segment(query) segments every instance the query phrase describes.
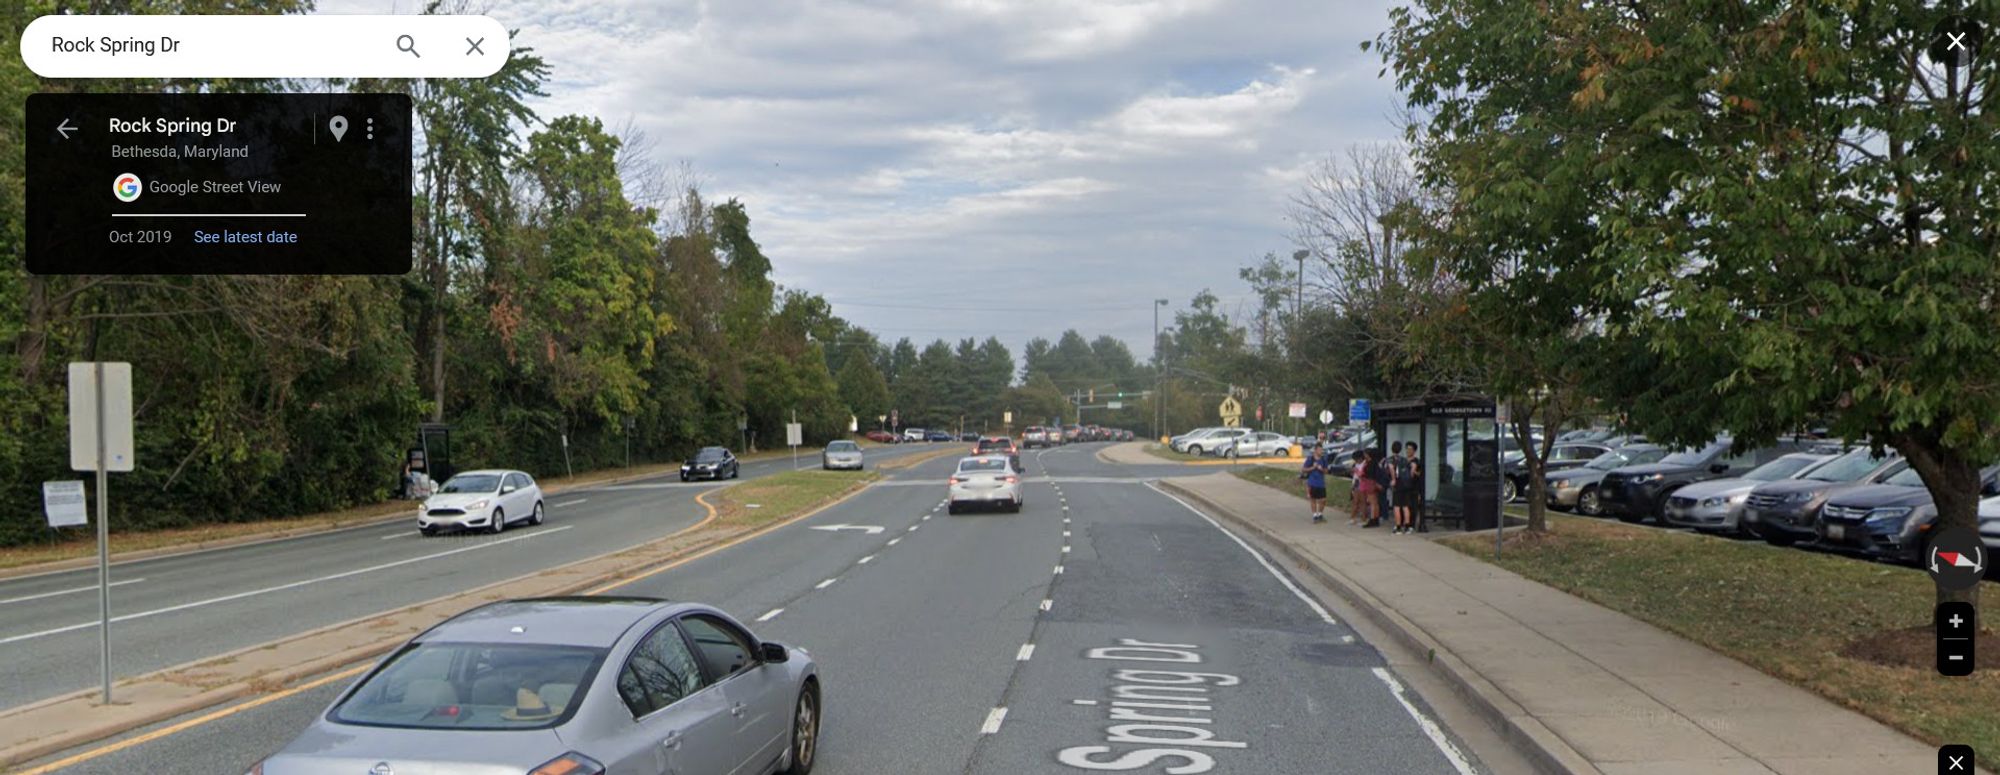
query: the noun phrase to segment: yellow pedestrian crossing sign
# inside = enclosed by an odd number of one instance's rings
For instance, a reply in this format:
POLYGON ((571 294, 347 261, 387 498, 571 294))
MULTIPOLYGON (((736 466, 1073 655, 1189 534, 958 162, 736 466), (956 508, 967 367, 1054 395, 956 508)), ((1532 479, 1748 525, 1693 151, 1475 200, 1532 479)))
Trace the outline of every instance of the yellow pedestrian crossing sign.
POLYGON ((1226 396, 1219 406, 1219 413, 1225 426, 1230 427, 1238 427, 1242 414, 1242 406, 1234 396, 1226 396))

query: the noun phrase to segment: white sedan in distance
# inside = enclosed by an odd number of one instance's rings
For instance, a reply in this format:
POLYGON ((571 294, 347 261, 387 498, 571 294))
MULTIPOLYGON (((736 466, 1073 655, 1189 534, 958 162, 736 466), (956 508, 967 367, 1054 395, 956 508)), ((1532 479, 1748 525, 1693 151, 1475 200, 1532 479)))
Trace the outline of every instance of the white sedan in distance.
POLYGON ((514 521, 538 526, 544 522, 545 512, 542 493, 533 478, 524 472, 512 470, 477 470, 459 473, 448 480, 423 502, 418 514, 418 528, 423 535, 429 536, 445 530, 479 530, 498 534, 514 521))
POLYGON ((1018 513, 1022 507, 1022 488, 1019 476, 1007 455, 982 455, 961 459, 956 470, 949 480, 947 512, 957 514, 973 505, 991 506, 1018 513))

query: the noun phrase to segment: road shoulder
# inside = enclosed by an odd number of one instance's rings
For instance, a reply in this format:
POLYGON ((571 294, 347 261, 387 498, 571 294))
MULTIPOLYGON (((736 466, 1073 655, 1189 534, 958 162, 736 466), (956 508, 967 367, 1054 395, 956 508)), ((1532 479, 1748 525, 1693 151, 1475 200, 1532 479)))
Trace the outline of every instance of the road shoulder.
POLYGON ((1412 650, 1432 655, 1432 668, 1540 769, 1551 772, 1582 773, 1629 771, 1864 772, 1917 771, 1935 763, 1935 750, 1884 725, 1630 617, 1562 593, 1418 537, 1306 522, 1298 498, 1224 474, 1162 482, 1168 488, 1268 540, 1412 650))

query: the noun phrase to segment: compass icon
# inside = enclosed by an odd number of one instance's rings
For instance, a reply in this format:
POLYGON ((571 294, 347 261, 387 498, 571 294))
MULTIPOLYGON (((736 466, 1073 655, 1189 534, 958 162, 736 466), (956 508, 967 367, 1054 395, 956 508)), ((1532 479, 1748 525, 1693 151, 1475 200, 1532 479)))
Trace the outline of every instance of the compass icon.
POLYGON ((1941 588, 1951 590, 1967 589, 1978 583, 1983 576, 1986 564, 1986 551, 1978 536, 1970 531, 1960 529, 1944 532, 1934 538, 1928 550, 1926 565, 1936 584, 1941 588))

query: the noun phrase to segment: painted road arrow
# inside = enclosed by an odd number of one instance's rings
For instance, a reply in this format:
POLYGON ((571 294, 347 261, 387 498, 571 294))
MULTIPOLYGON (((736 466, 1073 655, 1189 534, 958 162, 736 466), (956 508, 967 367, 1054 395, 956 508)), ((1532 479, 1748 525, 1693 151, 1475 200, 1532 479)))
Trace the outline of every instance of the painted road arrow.
POLYGON ((885 529, 881 526, 867 525, 833 524, 835 525, 814 526, 810 529, 836 532, 846 530, 854 530, 863 531, 870 535, 882 533, 885 529))

